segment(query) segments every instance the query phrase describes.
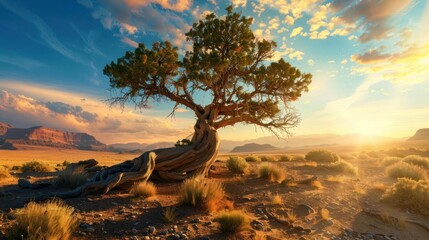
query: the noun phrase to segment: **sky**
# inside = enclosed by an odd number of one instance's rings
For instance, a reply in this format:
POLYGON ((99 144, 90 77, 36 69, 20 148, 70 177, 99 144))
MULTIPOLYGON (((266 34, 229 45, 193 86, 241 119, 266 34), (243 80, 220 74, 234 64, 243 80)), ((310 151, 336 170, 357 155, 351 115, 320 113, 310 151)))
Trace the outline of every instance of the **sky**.
MULTIPOLYGON (((42 1, 0 0, 0 122, 6 122, 17 127, 28 127, 41 125, 62 130, 86 132, 105 143, 174 141, 190 136, 195 119, 192 113, 183 106, 177 111, 174 119, 168 117, 173 105, 169 103, 154 103, 150 109, 139 109, 130 104, 123 108, 109 105, 107 100, 112 96, 107 78, 102 72, 105 65, 132 50, 141 42, 150 47, 153 42, 167 40, 178 46, 181 54, 191 47, 185 36, 194 22, 213 12, 219 16, 225 15, 225 8, 230 5, 243 15, 253 17, 252 29, 258 39, 266 38, 277 42, 277 48, 272 60, 284 59, 300 69, 313 75, 310 91, 292 104, 301 117, 299 126, 291 130, 292 135, 322 134, 327 133, 341 134, 356 133, 396 137, 411 136, 419 128, 429 127, 429 1, 421 0, 254 0, 210 1, 188 0, 88 0, 66 1, 48 0, 42 1)), ((253 126, 236 125, 219 130, 221 139, 236 140, 252 139, 271 134, 253 126)))

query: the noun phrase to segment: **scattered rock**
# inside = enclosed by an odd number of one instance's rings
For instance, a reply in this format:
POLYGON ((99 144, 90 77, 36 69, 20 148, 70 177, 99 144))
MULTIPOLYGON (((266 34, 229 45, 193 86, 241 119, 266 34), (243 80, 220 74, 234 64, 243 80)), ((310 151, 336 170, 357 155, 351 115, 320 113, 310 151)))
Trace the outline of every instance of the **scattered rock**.
POLYGON ((153 226, 149 226, 148 229, 149 234, 155 234, 156 230, 157 229, 153 226))
POLYGON ((306 204, 299 204, 298 206, 294 208, 293 212, 299 217, 304 217, 308 215, 316 212, 312 207, 306 204))

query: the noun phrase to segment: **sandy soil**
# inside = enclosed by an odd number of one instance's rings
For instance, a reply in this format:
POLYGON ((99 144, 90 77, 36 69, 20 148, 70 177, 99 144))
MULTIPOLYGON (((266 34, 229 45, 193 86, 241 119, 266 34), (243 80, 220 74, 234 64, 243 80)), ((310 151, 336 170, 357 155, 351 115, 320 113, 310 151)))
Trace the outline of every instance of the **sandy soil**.
MULTIPOLYGON (((227 200, 233 202, 235 209, 244 210, 252 219, 252 228, 234 236, 226 236, 220 233, 214 219, 217 213, 209 213, 178 204, 177 190, 179 183, 157 183, 158 196, 145 200, 137 199, 122 191, 114 191, 105 195, 90 196, 66 200, 66 203, 74 207, 79 215, 80 226, 74 233, 74 239, 143 239, 148 236, 152 239, 177 239, 179 232, 191 239, 260 239, 264 236, 268 239, 414 239, 429 239, 429 218, 401 209, 392 207, 379 201, 383 192, 375 187, 379 182, 389 186, 395 182, 388 178, 378 163, 379 157, 338 150, 339 155, 359 168, 359 176, 340 176, 341 182, 333 182, 332 178, 336 173, 321 167, 308 166, 304 162, 294 161, 273 163, 286 170, 290 178, 301 179, 316 176, 323 186, 319 189, 307 184, 288 186, 258 178, 256 171, 259 163, 251 163, 251 172, 244 175, 235 175, 228 171, 223 161, 216 162, 209 177, 222 182, 227 193, 227 200), (176 210, 179 215, 178 220, 172 224, 166 224, 162 219, 163 207, 176 206, 176 210), (297 218, 292 227, 285 225, 283 220, 291 210, 297 218), (321 208, 329 210, 329 220, 322 220, 319 213, 321 208), (272 204, 273 194, 279 194, 283 200, 281 205, 272 204), (407 221, 421 222, 422 226, 407 221), (153 234, 148 233, 155 229, 153 234)), ((56 173, 34 174, 26 174, 16 173, 14 178, 0 183, 0 210, 3 214, 0 221, 0 229, 4 232, 12 223, 9 212, 15 208, 21 207, 32 198, 44 193, 65 190, 53 187, 37 190, 25 190, 18 188, 16 184, 17 178, 24 177, 35 179, 46 179, 55 177, 56 173)), ((107 165, 135 157, 118 154, 69 150, 58 150, 54 158, 52 151, 45 153, 40 149, 40 155, 35 154, 38 150, 19 151, 16 156, 0 157, 0 164, 19 165, 23 162, 31 160, 30 154, 41 160, 45 156, 51 164, 60 163, 65 160, 74 161, 90 158, 94 158, 107 165)), ((309 149, 303 149, 292 154, 304 154, 309 149)), ((228 155, 220 155, 219 160, 226 160, 228 155)))

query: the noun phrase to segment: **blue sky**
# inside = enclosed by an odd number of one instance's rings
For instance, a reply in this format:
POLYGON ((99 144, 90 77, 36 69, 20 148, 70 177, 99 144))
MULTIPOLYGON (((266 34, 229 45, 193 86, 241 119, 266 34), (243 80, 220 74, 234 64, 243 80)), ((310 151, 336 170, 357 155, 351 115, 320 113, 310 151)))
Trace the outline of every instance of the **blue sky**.
MULTIPOLYGON (((168 40, 185 52, 190 46, 184 36, 194 22, 211 12, 223 15, 227 6, 232 4, 235 10, 254 18, 252 28, 257 38, 267 38, 276 41, 278 46, 273 60, 282 57, 302 70, 314 74, 310 91, 294 104, 302 119, 300 126, 293 130, 293 134, 346 133, 361 133, 399 137, 411 135, 419 128, 429 126, 429 24, 429 2, 421 0, 384 0, 374 1, 339 0, 335 1, 315 0, 294 0, 282 1, 260 0, 253 1, 239 0, 226 1, 156 0, 112 0, 42 1, 12 1, 0 0, 0 120, 19 127, 42 125, 66 130, 90 132, 106 143, 131 141, 150 142, 162 140, 176 140, 192 133, 193 115, 185 109, 180 109, 174 120, 167 118, 172 105, 167 103, 155 104, 151 110, 140 110, 128 105, 124 110, 109 107, 105 101, 110 96, 108 80, 101 72, 104 66, 135 47, 137 43, 142 42, 149 46, 155 41, 168 40)), ((234 140, 254 138, 270 134, 250 126, 237 125, 220 131, 221 138, 234 140)))

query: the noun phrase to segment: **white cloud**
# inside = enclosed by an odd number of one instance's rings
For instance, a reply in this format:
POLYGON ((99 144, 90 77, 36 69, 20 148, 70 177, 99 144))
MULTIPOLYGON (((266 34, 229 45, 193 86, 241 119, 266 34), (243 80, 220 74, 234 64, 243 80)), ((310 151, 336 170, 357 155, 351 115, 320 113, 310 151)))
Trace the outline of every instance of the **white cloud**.
POLYGON ((242 8, 246 7, 247 3, 247 0, 231 0, 232 5, 236 8, 242 6, 240 7, 244 7, 242 8))
POLYGON ((314 66, 315 63, 313 59, 310 59, 307 61, 308 65, 313 66, 314 66))
POLYGON ((294 28, 291 33, 290 36, 291 38, 296 36, 302 32, 303 28, 304 27, 296 27, 298 28, 294 28))

